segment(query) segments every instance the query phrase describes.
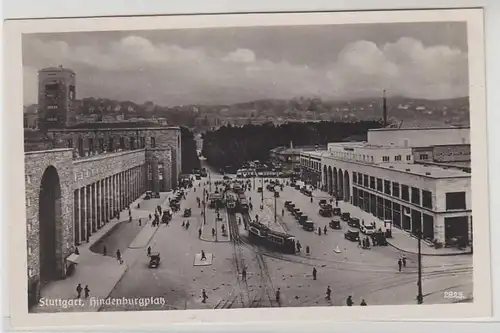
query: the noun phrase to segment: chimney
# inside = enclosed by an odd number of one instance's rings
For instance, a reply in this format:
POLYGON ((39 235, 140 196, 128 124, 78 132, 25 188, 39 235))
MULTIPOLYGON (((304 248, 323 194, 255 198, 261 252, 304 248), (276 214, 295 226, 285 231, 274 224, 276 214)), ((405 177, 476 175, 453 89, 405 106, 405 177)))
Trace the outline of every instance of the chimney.
POLYGON ((386 91, 384 88, 383 93, 383 125, 385 128, 388 124, 387 119, 387 110, 386 95, 386 91))

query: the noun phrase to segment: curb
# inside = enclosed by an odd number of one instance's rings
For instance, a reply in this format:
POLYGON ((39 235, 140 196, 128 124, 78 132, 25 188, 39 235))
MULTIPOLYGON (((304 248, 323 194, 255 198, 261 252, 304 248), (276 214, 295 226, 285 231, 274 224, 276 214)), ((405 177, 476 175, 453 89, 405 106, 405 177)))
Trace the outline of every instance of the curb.
MULTIPOLYGON (((161 226, 158 226, 149 238, 145 244, 146 245, 140 246, 128 246, 129 249, 140 249, 145 247, 149 244, 151 240, 155 235, 158 231, 160 227, 161 226)), ((131 244, 134 243, 135 239, 134 237, 134 239, 131 243, 131 244)), ((138 237, 139 235, 135 236, 138 237)), ((145 227, 148 225, 144 226, 145 227)))
MULTIPOLYGON (((470 251, 467 252, 453 253, 432 254, 425 253, 421 253, 422 256, 437 256, 435 257, 444 256, 453 256, 468 255, 473 253, 470 251)), ((396 246, 389 241, 386 242, 392 247, 402 252, 410 254, 418 255, 418 253, 413 251, 405 250, 397 246, 396 246)))
MULTIPOLYGON (((108 294, 104 297, 104 300, 108 299, 113 291, 115 290, 116 286, 120 283, 124 276, 127 271, 128 271, 129 267, 127 264, 126 267, 122 274, 108 294)), ((97 308, 96 312, 100 312, 101 310, 104 306, 104 304, 97 308)))

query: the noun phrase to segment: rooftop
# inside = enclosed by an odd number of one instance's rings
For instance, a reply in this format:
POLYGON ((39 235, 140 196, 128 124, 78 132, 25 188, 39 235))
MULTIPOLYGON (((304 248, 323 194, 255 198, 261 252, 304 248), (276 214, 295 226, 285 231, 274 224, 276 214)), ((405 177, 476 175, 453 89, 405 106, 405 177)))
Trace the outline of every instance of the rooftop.
POLYGON ((142 121, 134 122, 128 122, 124 121, 122 122, 103 122, 81 123, 77 124, 68 127, 64 129, 50 129, 50 131, 55 131, 78 130, 83 130, 87 129, 91 130, 102 129, 133 129, 131 130, 148 128, 161 129, 180 129, 179 127, 173 126, 165 126, 157 123, 151 122, 142 121))
POLYGON ((69 72, 74 74, 76 73, 72 70, 68 68, 65 68, 61 66, 57 67, 50 67, 39 70, 39 72, 69 72))
POLYGON ((394 128, 389 127, 374 129, 370 129, 367 131, 405 131, 426 130, 441 130, 462 129, 470 129, 470 126, 449 126, 447 127, 420 127, 396 128, 398 127, 394 128))

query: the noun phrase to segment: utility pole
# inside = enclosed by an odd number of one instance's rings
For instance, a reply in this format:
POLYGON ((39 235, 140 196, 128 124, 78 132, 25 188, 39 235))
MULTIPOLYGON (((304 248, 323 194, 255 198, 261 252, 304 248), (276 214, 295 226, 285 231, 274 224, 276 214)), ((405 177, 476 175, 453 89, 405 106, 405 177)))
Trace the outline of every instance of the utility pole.
POLYGON ((421 244, 421 240, 422 236, 420 228, 418 231, 418 278, 417 285, 418 289, 417 300, 418 304, 422 304, 423 303, 422 282, 422 263, 421 244))
POLYGON ((209 182, 209 191, 212 192, 211 189, 211 173, 208 169, 207 172, 208 170, 209 182))

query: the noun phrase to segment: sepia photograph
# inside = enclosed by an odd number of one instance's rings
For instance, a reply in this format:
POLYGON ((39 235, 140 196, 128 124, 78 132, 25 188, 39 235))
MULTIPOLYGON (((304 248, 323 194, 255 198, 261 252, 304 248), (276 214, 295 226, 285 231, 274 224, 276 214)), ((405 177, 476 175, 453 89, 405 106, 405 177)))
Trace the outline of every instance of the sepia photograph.
POLYGON ((294 317, 303 311, 367 309, 383 319, 386 312, 426 307, 429 314, 446 308, 464 318, 464 304, 489 309, 488 291, 478 294, 478 287, 489 289, 489 276, 478 278, 478 273, 489 275, 489 236, 483 68, 476 49, 483 45, 477 11, 462 10, 413 17, 411 13, 360 13, 359 20, 337 14, 296 14, 303 21, 257 14, 267 20, 251 19, 253 15, 233 15, 233 20, 212 16, 188 26, 180 17, 153 18, 167 23, 140 27, 138 21, 113 25, 111 18, 81 26, 67 19, 38 30, 42 23, 19 25, 16 44, 19 49, 19 90, 15 116, 24 119, 17 138, 23 142, 23 181, 15 180, 24 197, 25 218, 14 222, 25 243, 16 245, 18 265, 24 266, 24 295, 16 295, 29 315, 108 312, 179 313, 196 309, 210 316, 218 310, 295 309, 294 317))

